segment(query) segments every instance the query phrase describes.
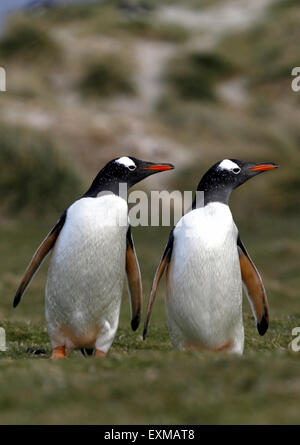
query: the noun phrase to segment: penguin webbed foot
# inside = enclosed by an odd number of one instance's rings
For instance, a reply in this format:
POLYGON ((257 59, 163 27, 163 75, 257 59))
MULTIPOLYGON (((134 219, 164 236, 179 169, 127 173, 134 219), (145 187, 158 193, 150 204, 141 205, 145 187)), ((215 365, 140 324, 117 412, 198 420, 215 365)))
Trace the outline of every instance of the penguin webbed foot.
POLYGON ((67 358, 66 354, 66 350, 65 346, 57 346, 59 347, 55 347, 52 352, 51 359, 54 360, 59 359, 63 359, 67 358))
POLYGON ((94 354, 94 358, 104 358, 106 357, 106 353, 100 350, 96 349, 94 354))

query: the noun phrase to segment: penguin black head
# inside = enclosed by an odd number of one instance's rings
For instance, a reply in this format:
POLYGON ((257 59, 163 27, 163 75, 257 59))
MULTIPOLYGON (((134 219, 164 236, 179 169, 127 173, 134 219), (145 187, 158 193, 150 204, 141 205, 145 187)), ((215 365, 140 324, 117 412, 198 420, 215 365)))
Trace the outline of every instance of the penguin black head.
POLYGON ((214 201, 228 204, 229 198, 232 191, 253 177, 263 172, 275 169, 279 166, 274 163, 254 163, 246 162, 234 159, 226 159, 221 161, 220 161, 214 165, 205 173, 198 186, 197 191, 204 191, 204 203, 207 204, 214 201))
POLYGON ((84 196, 87 197, 96 197, 101 192, 108 191, 117 194, 119 193, 119 183, 126 183, 128 189, 145 178, 156 173, 173 169, 174 165, 167 163, 156 163, 143 161, 133 157, 125 156, 114 159, 107 163, 103 169, 98 173, 91 186, 84 196))

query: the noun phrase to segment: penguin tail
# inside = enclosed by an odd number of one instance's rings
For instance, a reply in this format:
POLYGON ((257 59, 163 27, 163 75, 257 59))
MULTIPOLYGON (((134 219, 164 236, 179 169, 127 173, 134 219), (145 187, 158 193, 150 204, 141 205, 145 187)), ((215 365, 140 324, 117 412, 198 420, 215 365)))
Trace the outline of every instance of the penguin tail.
POLYGON ((189 344, 185 346, 185 349, 188 350, 209 351, 216 352, 224 352, 228 351, 232 348, 233 344, 233 341, 230 339, 226 341, 219 345, 211 347, 196 343, 194 344, 189 344))
POLYGON ((94 349, 90 348, 81 348, 80 350, 84 357, 86 357, 86 355, 90 356, 93 355, 94 351, 94 349))

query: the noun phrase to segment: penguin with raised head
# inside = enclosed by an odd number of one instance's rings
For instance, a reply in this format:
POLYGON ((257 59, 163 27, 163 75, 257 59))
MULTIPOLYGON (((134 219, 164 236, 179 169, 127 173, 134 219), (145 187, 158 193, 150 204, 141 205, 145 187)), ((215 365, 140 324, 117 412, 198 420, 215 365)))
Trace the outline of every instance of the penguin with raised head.
POLYGON ((191 211, 185 214, 172 230, 170 236, 154 278, 149 300, 143 335, 145 339, 158 284, 162 275, 167 267, 165 302, 169 332, 173 346, 179 349, 224 350, 242 354, 244 346, 244 331, 242 315, 242 284, 245 289, 255 317, 259 334, 264 335, 268 328, 269 319, 267 298, 261 278, 242 242, 237 228, 234 222, 228 203, 232 191, 253 177, 265 171, 276 169, 277 165, 273 163, 261 163, 257 164, 235 160, 226 159, 212 166, 202 178, 196 190, 204 192, 204 203, 198 209, 194 202, 191 211))
POLYGON ((127 189, 149 176, 156 173, 174 168, 171 164, 162 164, 141 161, 133 157, 123 157, 110 161, 98 174, 87 192, 66 210, 35 253, 27 269, 15 296, 14 307, 16 307, 33 276, 48 253, 53 249, 49 267, 45 293, 46 321, 53 351, 52 358, 66 358, 66 350, 80 349, 96 356, 105 356, 113 341, 118 325, 125 270, 131 299, 132 318, 131 323, 132 329, 136 330, 140 322, 142 299, 142 288, 140 272, 128 219, 127 195, 123 198, 119 192, 119 185, 127 183, 127 189))

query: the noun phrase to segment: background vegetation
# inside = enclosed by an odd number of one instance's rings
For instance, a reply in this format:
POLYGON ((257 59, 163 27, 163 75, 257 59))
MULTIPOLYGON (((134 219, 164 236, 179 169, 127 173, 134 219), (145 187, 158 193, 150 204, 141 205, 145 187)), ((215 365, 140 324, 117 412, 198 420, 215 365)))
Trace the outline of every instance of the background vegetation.
MULTIPOLYGON (((216 0, 199 1, 165 0, 161 1, 115 1, 35 9, 11 18, 0 39, 0 62, 7 70, 7 93, 0 93, 0 199, 0 263, 0 325, 6 328, 8 350, 0 354, 0 423, 90 423, 211 423, 281 423, 299 423, 300 382, 299 371, 300 355, 289 350, 293 328, 299 325, 300 251, 299 219, 300 215, 299 174, 300 170, 299 95, 291 90, 291 69, 299 65, 298 54, 300 8, 297 1, 251 1, 216 0), (84 191, 103 164, 114 156, 133 155, 146 160, 169 161, 176 165, 176 172, 150 178, 142 185, 146 190, 165 189, 194 190, 205 170, 220 159, 233 158, 256 161, 273 161, 281 164, 278 171, 263 175, 237 190, 232 197, 231 207, 242 237, 263 277, 268 293, 271 312, 270 329, 264 337, 258 336, 248 303, 244 302, 246 349, 242 358, 218 354, 173 351, 166 327, 162 284, 147 341, 141 341, 141 327, 137 333, 130 332, 128 300, 125 291, 120 327, 108 358, 104 360, 85 359, 76 351, 64 362, 49 362, 50 346, 45 324, 43 294, 47 270, 47 261, 33 281, 20 306, 12 310, 13 295, 32 253, 63 210, 84 191)), ((138 227, 133 232, 142 271, 145 303, 156 267, 170 228, 138 227)))

